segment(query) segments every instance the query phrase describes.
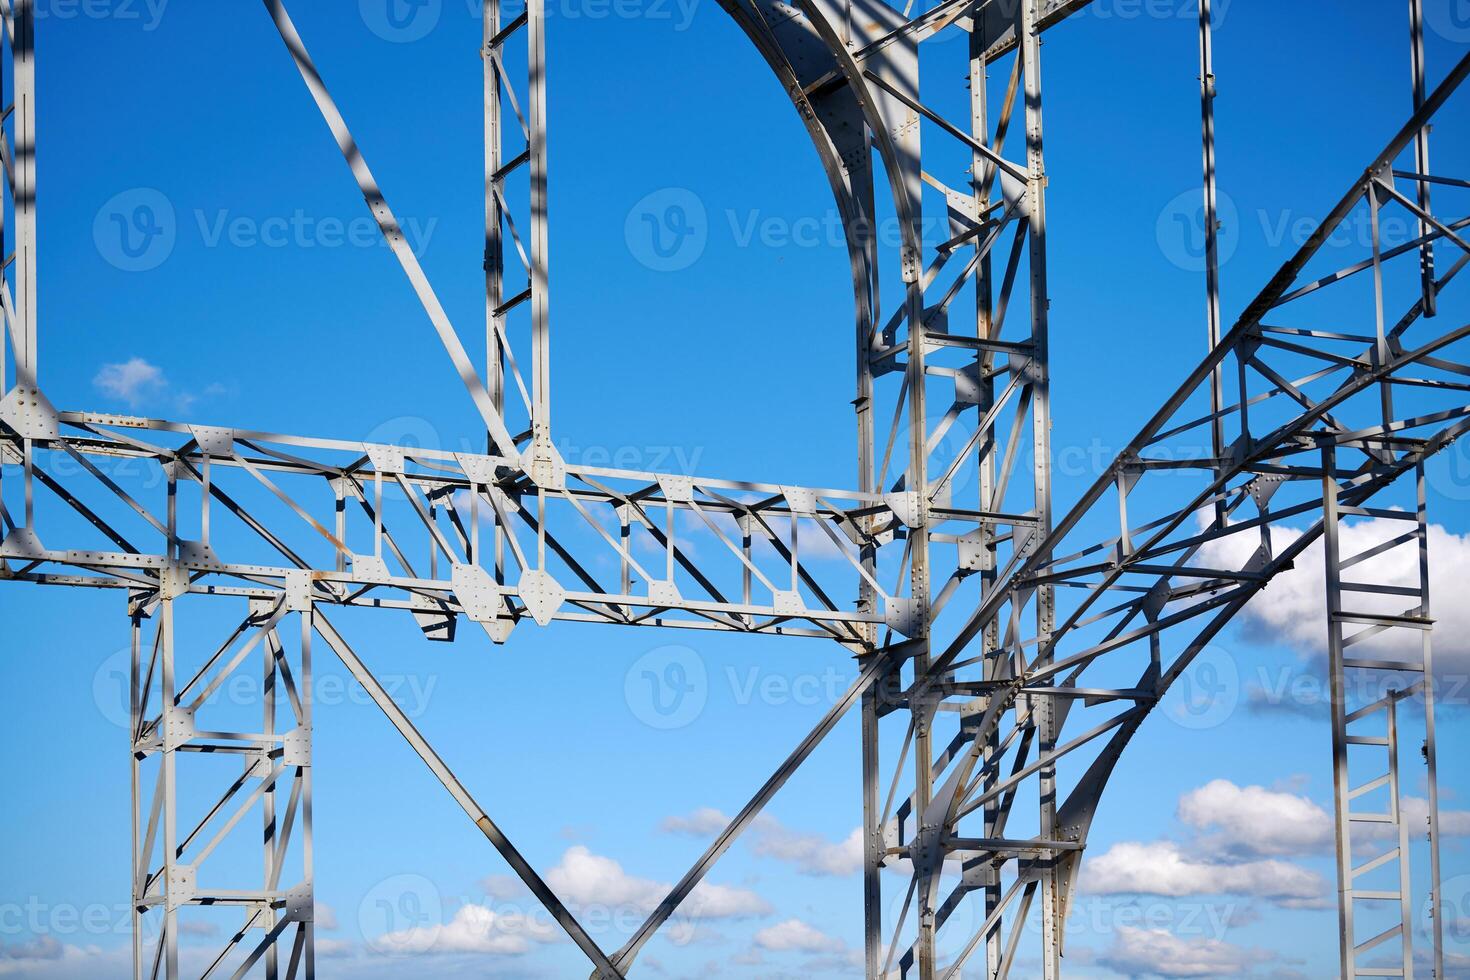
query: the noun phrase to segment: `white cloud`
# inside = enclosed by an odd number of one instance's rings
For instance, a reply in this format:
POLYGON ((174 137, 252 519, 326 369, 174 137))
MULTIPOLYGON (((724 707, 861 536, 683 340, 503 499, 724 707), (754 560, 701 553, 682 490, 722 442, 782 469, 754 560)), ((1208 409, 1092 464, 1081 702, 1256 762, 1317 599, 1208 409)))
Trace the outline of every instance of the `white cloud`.
POLYGON ((318 936, 315 940, 315 949, 318 957, 340 958, 355 955, 359 950, 358 944, 348 940, 324 937, 318 936))
POLYGON ((1225 779, 1217 779, 1186 794, 1179 800, 1178 817, 1183 823, 1202 833, 1200 843, 1212 850, 1233 854, 1264 856, 1291 855, 1328 848, 1334 840, 1334 821, 1329 813, 1306 796, 1269 790, 1260 786, 1241 787, 1225 779))
MULTIPOLYGON (((128 945, 103 948, 92 944, 82 945, 61 942, 50 936, 43 936, 31 941, 11 944, 0 943, 0 976, 12 980, 74 980, 78 977, 119 977, 132 975, 132 949, 128 945)), ((202 975, 219 951, 214 946, 180 945, 181 975, 202 975)))
MULTIPOLYGON (((578 906, 627 907, 646 913, 655 909, 671 889, 671 885, 629 875, 616 860, 594 854, 584 846, 578 845, 568 849, 557 866, 547 872, 546 881, 563 901, 578 906)), ((701 882, 677 910, 676 915, 688 919, 753 918, 769 914, 771 907, 759 896, 747 890, 701 882)))
POLYGON ((730 962, 735 965, 742 966, 754 966, 763 965, 765 961, 763 955, 759 949, 750 949, 733 954, 730 958, 730 962))
POLYGON ((521 955, 530 951, 533 943, 552 943, 560 940, 562 935, 553 925, 519 913, 498 912, 486 906, 468 903, 460 908, 449 923, 417 927, 388 933, 373 940, 372 947, 383 952, 420 954, 427 953, 441 954, 464 953, 496 955, 521 955))
POLYGON ((582 905, 630 905, 642 908, 654 908, 662 896, 662 886, 655 882, 627 875, 619 863, 612 859, 596 855, 584 846, 578 845, 567 850, 560 863, 547 874, 546 879, 551 888, 565 901, 582 905))
POLYGON ((662 821, 660 828, 662 832, 675 835, 702 838, 712 837, 723 831, 731 819, 715 808, 704 807, 684 816, 671 816, 662 821))
MULTIPOLYGON (((841 841, 832 841, 820 835, 792 830, 772 817, 762 815, 755 820, 747 832, 752 852, 792 865, 802 874, 821 877, 840 877, 861 873, 864 858, 861 829, 857 828, 841 841)), ((701 808, 687 815, 665 818, 660 829, 666 833, 702 838, 713 838, 728 825, 730 818, 716 808, 701 808)))
POLYGON ((160 368, 139 357, 134 357, 122 363, 104 364, 93 380, 93 385, 103 393, 122 400, 132 407, 137 407, 148 395, 167 387, 167 382, 160 368))
MULTIPOLYGON (((1253 635, 1284 642, 1304 653, 1318 657, 1325 655, 1326 638, 1324 546, 1320 539, 1306 548, 1290 569, 1279 574, 1243 609, 1244 624, 1253 635)), ((1428 542, 1431 612, 1436 621, 1433 638, 1437 672, 1462 674, 1470 669, 1470 603, 1454 602, 1454 591, 1470 577, 1470 535, 1460 536, 1432 523, 1428 542)), ((1406 543, 1351 568, 1352 581, 1418 587, 1418 548, 1406 543)), ((1344 559, 1360 554, 1413 528, 1405 521, 1374 518, 1343 524, 1340 534, 1340 550, 1344 559)), ((1259 537, 1254 532, 1234 534, 1203 546, 1198 564, 1205 567, 1242 568, 1259 545, 1259 537)), ((1411 601, 1408 597, 1347 593, 1355 611, 1402 613, 1411 601)), ((1419 632, 1394 628, 1366 644, 1380 651, 1411 652, 1420 643, 1419 632)), ((1280 526, 1272 531, 1277 553, 1301 536, 1301 530, 1280 526)))
POLYGON ((1272 859, 1238 862, 1218 861, 1189 854, 1179 845, 1169 841, 1117 843, 1103 854, 1083 863, 1083 888, 1095 894, 1144 894, 1174 897, 1201 895, 1230 895, 1265 898, 1285 907, 1320 907, 1325 900, 1329 884, 1320 874, 1289 862, 1272 859))
POLYGON ((76 947, 65 947, 52 936, 43 935, 31 941, 11 944, 0 944, 0 958, 12 960, 51 960, 60 959, 68 951, 76 947))
POLYGON ((200 920, 180 921, 178 931, 181 936, 212 937, 219 933, 219 927, 217 923, 200 920))
MULTIPOLYGON (((1331 812, 1304 795, 1275 791, 1259 786, 1241 786, 1219 778, 1182 796, 1177 811, 1180 821, 1198 833, 1195 843, 1209 854, 1251 857, 1272 857, 1327 852, 1335 843, 1335 822, 1331 812)), ((1405 796, 1402 800, 1402 816, 1412 835, 1427 827, 1428 802, 1424 797, 1405 796)), ((1441 838, 1470 836, 1470 811, 1440 809, 1441 838)), ((1354 833, 1356 844, 1393 837, 1398 833, 1389 824, 1360 825, 1354 833)), ((1355 809, 1372 809, 1372 805, 1359 802, 1355 809)))
POLYGON ((864 858, 861 828, 855 829, 842 841, 833 843, 818 835, 795 832, 772 820, 759 823, 753 830, 753 849, 757 854, 792 864, 803 874, 815 876, 845 876, 860 873, 864 858))
POLYGON ((840 952, 845 949, 845 942, 824 933, 800 919, 792 918, 759 931, 754 936, 755 944, 763 949, 773 951, 797 951, 815 953, 829 953, 840 952))
MULTIPOLYGON (((1439 814, 1439 824, 1441 838, 1470 836, 1470 811, 1462 810, 1448 810, 1443 807, 1443 794, 1439 814)), ((1428 805, 1427 799, 1420 797, 1404 797, 1402 801, 1403 815, 1412 835, 1417 834, 1427 825, 1428 805)))
MULTIPOLYGON (((1401 814, 1412 840, 1422 840, 1427 829, 1428 802, 1426 798, 1405 796, 1401 802, 1401 814)), ((1440 838, 1444 839, 1470 836, 1470 811, 1460 810, 1447 810, 1441 805, 1439 816, 1440 838)), ((1396 840, 1397 831, 1392 824, 1360 824, 1353 829, 1355 846, 1369 841, 1396 840)), ((1353 809, 1386 811, 1386 796, 1374 804, 1356 803, 1353 809)), ((1370 846, 1374 853, 1383 848, 1370 846)), ((1361 845, 1354 850, 1363 850, 1361 845)))
POLYGON ((1271 953, 1258 949, 1246 949, 1218 940, 1196 937, 1186 940, 1162 930, 1148 930, 1124 926, 1120 928, 1112 945, 1099 956, 1099 963, 1119 973, 1132 977, 1156 976, 1163 977, 1224 977, 1243 974, 1257 965, 1275 959, 1271 953))
POLYGON ((481 880, 481 886, 489 897, 503 901, 509 901, 523 898, 531 894, 529 890, 518 877, 511 875, 491 875, 481 880))
POLYGON ((331 931, 339 928, 339 921, 334 908, 326 903, 317 901, 314 906, 313 920, 318 931, 331 931))

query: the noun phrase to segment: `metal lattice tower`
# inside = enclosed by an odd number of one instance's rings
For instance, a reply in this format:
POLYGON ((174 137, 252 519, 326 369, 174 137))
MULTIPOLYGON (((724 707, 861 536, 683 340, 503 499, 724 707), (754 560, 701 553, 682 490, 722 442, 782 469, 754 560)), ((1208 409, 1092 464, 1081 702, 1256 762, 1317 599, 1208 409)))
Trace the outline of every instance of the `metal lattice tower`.
MULTIPOLYGON (((340 659, 604 979, 629 976, 642 949, 848 710, 861 711, 866 976, 1012 976, 1027 926, 1039 926, 1041 977, 1061 975, 1066 917, 1093 820, 1115 763, 1154 706, 1236 613, 1319 538, 1326 544, 1344 976, 1414 975, 1410 894, 1439 898, 1424 463, 1470 428, 1470 327, 1444 319, 1469 253, 1464 179, 1431 173, 1427 128, 1465 123, 1442 110, 1470 72, 1468 55, 1432 90, 1426 85, 1419 0, 1410 2, 1414 113, 1230 329, 1222 329, 1214 237, 1214 75, 1208 2, 1200 6, 1209 353, 1068 511, 1052 513, 1042 37, 1087 0, 945 0, 915 17, 877 0, 720 0, 778 78, 808 130, 844 221, 855 299, 857 487, 837 489, 570 465, 555 450, 551 411, 545 14, 540 0, 509 21, 484 0, 486 352, 477 364, 423 272, 282 0, 264 5, 486 428, 482 455, 57 409, 43 394, 38 346, 33 0, 0 0, 9 51, 5 316, 0 414, 0 576, 15 582, 121 591, 132 629, 135 975, 177 978, 182 918, 245 910, 208 975, 313 977, 311 655, 324 648, 340 659), (840 642, 856 658, 855 680, 620 950, 601 949, 373 676, 329 618, 341 606, 416 617, 430 639, 448 639, 459 621, 478 623, 500 644, 525 620, 726 631, 840 642), (1431 882, 1410 882, 1410 836, 1401 804, 1403 698, 1424 700, 1431 882), (967 66, 969 118, 948 118, 919 87, 919 67, 947 59, 967 66), (214 718, 207 694, 245 670, 265 684, 263 715, 214 718), (1366 212, 1374 234, 1360 261, 1320 270, 1321 248, 1338 227, 1366 212), (1360 553, 1343 550, 1344 530, 1354 518, 1393 515, 1403 535, 1360 553), (1373 557, 1416 548, 1422 578, 1413 590, 1372 579, 1373 557), (1372 281, 1371 334, 1342 327, 1341 283, 1372 281), (1407 677, 1384 699, 1352 700, 1356 671, 1407 677), (1352 833, 1369 820, 1392 828, 1393 843, 1361 861, 1352 833), (1411 217, 1419 236, 1390 248, 1378 233, 1385 208, 1411 217), (576 536, 591 527, 619 572, 607 583, 576 536), (161 482, 119 483, 98 461, 131 459, 161 482), (384 517, 385 485, 411 503, 414 521, 391 529, 384 517), (942 202, 946 237, 924 241, 923 204, 942 202), (803 560, 815 543, 836 544, 845 568, 803 560), (1395 511, 1374 500, 1394 487, 1416 489, 1412 506, 1395 511), (873 232, 891 208, 902 244, 886 249, 873 232), (1380 947, 1402 950, 1401 967, 1364 965, 1380 947), (1397 910, 1381 925, 1357 908, 1367 898, 1397 910), (694 554, 687 542, 695 528, 726 546, 694 554), (1406 309, 1393 307, 1405 266, 1414 296, 1406 309), (279 501, 296 519, 269 522, 257 512, 279 501), (72 459, 78 475, 63 481, 45 463, 72 459), (1182 451, 1206 432, 1208 458, 1182 451), (965 32, 964 52, 933 40, 965 32), (1283 522, 1305 520, 1306 533, 1281 535, 1283 522), (1439 271, 1435 244, 1456 257, 1439 271)), ((1443 976, 1438 915, 1431 962, 1443 976)))

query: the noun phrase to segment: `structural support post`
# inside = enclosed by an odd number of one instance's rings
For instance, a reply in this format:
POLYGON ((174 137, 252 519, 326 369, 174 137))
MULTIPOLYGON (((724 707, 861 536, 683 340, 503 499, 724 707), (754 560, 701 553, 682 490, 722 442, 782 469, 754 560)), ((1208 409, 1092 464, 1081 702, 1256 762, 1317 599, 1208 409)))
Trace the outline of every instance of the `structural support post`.
MULTIPOLYGON (((1437 754, 1435 711, 1435 681, 1431 631, 1423 631, 1422 636, 1422 654, 1424 670, 1424 740, 1422 753, 1426 768, 1428 811, 1426 815, 1430 873, 1429 892, 1431 955, 1434 980, 1445 977, 1444 954, 1444 908, 1442 895, 1437 754)), ((1424 584, 1420 610, 1425 619, 1433 617, 1430 602, 1431 589, 1429 563, 1425 466, 1421 463, 1414 469, 1419 579, 1424 584)))
MULTIPOLYGON (((983 28, 987 20, 980 17, 968 35, 971 136, 975 143, 999 152, 990 137, 988 34, 983 28)), ((983 341, 995 338, 993 262, 981 235, 974 241, 978 259, 975 275, 975 336, 983 341)), ((1002 958, 1000 916, 1002 889, 998 872, 984 884, 984 910, 988 921, 994 921, 984 937, 987 977, 995 977, 1002 958)), ((991 203, 994 169, 978 147, 971 155, 971 170, 976 214, 987 213, 991 203)), ((979 539, 982 596, 994 585, 998 561, 996 526, 987 522, 975 529, 979 539)), ((980 509, 993 512, 1003 509, 996 497, 997 486, 995 452, 981 452, 977 461, 980 509)), ((980 387, 977 410, 987 414, 995 404, 994 354, 977 350, 975 357, 975 374, 980 387)), ((985 679, 994 680, 998 664, 994 658, 998 633, 995 622, 988 624, 981 639, 986 662, 985 679)), ((985 835, 998 836, 998 807, 991 803, 984 809, 985 835)), ((986 744, 986 762, 997 740, 991 735, 986 744)), ((1010 112, 1009 98, 1004 111, 1010 112)))
POLYGON ((301 610, 298 644, 282 639, 288 612, 284 601, 251 600, 248 615, 211 654, 209 644, 178 644, 176 618, 182 580, 171 572, 164 594, 138 593, 131 598, 130 734, 134 821, 132 873, 134 977, 172 980, 201 975, 258 976, 270 980, 313 980, 314 950, 311 753, 311 611, 301 610), (243 913, 243 918, 216 930, 230 937, 220 948, 181 948, 180 939, 188 925, 202 925, 225 909, 243 913), (223 845, 240 838, 258 843, 262 852, 260 878, 232 883, 239 845, 228 846, 221 857, 210 859, 223 845), (260 721, 241 731, 241 692, 257 694, 260 721), (246 665, 258 660, 262 667, 257 688, 246 665), (185 951, 209 958, 184 963, 185 951), (212 805, 198 807, 199 787, 212 805), (259 813, 258 830, 251 830, 251 813, 259 813), (154 621, 151 640, 144 624, 154 621))
MULTIPOLYGON (((1216 94, 1216 81, 1213 56, 1213 24, 1211 0, 1199 0, 1199 39, 1202 124, 1203 194, 1207 303, 1207 349, 1212 351, 1221 341, 1221 307, 1218 238, 1219 224, 1218 207, 1214 102, 1216 94)), ((1225 430, 1223 382, 1223 365, 1217 364, 1211 374, 1212 449, 1215 460, 1222 460, 1225 452, 1225 430)), ((1221 526, 1225 519, 1225 504, 1222 498, 1215 506, 1216 524, 1221 526)))
POLYGON ((501 105, 502 79, 498 54, 498 37, 500 30, 500 4, 495 0, 482 0, 482 48, 484 135, 485 240, 483 258, 486 302, 486 384, 493 406, 504 418, 504 355, 505 313, 500 309, 504 296, 504 260, 501 198, 504 178, 502 171, 503 157, 501 105))
MULTIPOLYGON (((1425 71, 1423 0, 1409 0, 1412 85, 1414 112, 1418 112, 1424 104, 1426 88, 1425 71)), ((1426 178, 1430 175, 1429 140, 1429 128, 1426 123, 1415 135, 1415 157, 1418 205, 1425 214, 1431 213, 1431 184, 1426 178)), ((1437 305, 1434 251, 1432 241, 1426 241, 1420 248, 1424 317, 1434 317, 1437 312, 1437 305)), ((1431 233, 1431 226, 1421 218, 1418 223, 1419 237, 1425 237, 1431 233)))
MULTIPOLYGON (((1035 366, 1032 387, 1036 534, 1043 538, 1051 531, 1049 359, 1048 355, 1049 299, 1046 257, 1046 172, 1043 148, 1040 0, 1024 0, 1020 27, 1028 164, 1029 253, 1035 366)), ((1041 856, 1042 928, 1042 980, 1056 980, 1060 975, 1063 916, 1056 851, 1041 856)), ((1039 772, 1040 838, 1049 842, 1057 837, 1056 763, 1050 761, 1039 772)), ((1037 717, 1039 759, 1053 754, 1062 721, 1057 715, 1055 695, 1036 695, 1030 700, 1037 717)), ((1044 584, 1035 590, 1037 649, 1050 655, 1051 635, 1055 627, 1054 588, 1044 584)))
POLYGON ((534 452, 544 452, 551 444, 550 338, 548 276, 549 261, 546 90, 546 29, 544 0, 526 0, 528 51, 528 147, 530 178, 531 239, 530 248, 530 279, 532 314, 533 380, 532 427, 534 452))
MULTIPOLYGON (((1427 772, 1426 826, 1431 880, 1427 892, 1432 918, 1434 976, 1443 976, 1433 670, 1427 546, 1428 528, 1422 463, 1415 468, 1415 506, 1400 511, 1376 507, 1371 516, 1394 528, 1386 542, 1358 542, 1353 553, 1345 553, 1344 519, 1363 515, 1363 508, 1344 506, 1339 498, 1339 449, 1330 443, 1323 446, 1323 524, 1339 906, 1339 958, 1342 977, 1394 976, 1413 977, 1416 895, 1411 881, 1417 832, 1411 833, 1403 793, 1417 781, 1403 772, 1402 740, 1403 702, 1422 698, 1425 724, 1421 753, 1427 772), (1394 554, 1413 549, 1417 580, 1408 585, 1384 579, 1394 554)), ((1349 466, 1342 474, 1349 482, 1357 470, 1349 466)))
MULTIPOLYGON (((923 824, 933 795, 932 706, 928 691, 932 613, 931 607, 930 532, 931 506, 929 477, 928 352, 924 287, 921 271, 921 255, 904 256, 906 313, 908 326, 906 377, 908 400, 908 459, 904 487, 915 501, 912 527, 908 529, 909 590, 918 620, 911 633, 914 688, 909 706, 914 726, 914 807, 921 837, 938 831, 923 824)), ((915 897, 918 919, 916 950, 919 980, 935 980, 936 899, 942 862, 938 866, 919 870, 915 897)), ((909 196, 905 219, 910 224, 904 237, 904 249, 921 247, 923 227, 921 197, 916 193, 909 196)), ((910 183, 903 179, 901 193, 906 193, 910 183)), ((917 167, 917 159, 906 165, 917 167)))
POLYGON ((876 691, 871 689, 863 694, 861 709, 863 832, 863 872, 865 977, 869 980, 879 979, 882 948, 882 899, 881 876, 884 844, 879 779, 880 765, 878 699, 876 691))
POLYGON ((15 218, 15 328, 13 332, 18 387, 34 390, 38 388, 38 290, 36 244, 36 98, 34 0, 15 0, 12 18, 12 55, 15 90, 14 105, 14 163, 13 203, 15 218))

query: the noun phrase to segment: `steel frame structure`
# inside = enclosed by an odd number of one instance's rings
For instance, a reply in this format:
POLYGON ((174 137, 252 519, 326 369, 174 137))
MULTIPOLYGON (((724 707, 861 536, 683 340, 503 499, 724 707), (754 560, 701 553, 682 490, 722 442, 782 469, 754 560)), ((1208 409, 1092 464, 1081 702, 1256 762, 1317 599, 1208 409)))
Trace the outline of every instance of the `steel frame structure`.
MULTIPOLYGON (((1409 837, 1399 798, 1400 701, 1415 695, 1425 704, 1432 909, 1439 906, 1428 572, 1413 590, 1370 580, 1373 557, 1412 546, 1427 570, 1423 464, 1470 427, 1470 326, 1438 319, 1470 254, 1469 217, 1445 218, 1470 181, 1430 173, 1427 129, 1470 72, 1468 55, 1430 92, 1425 81, 1419 0, 1412 0, 1414 113, 1301 248, 1222 335, 1214 238, 1213 74, 1208 3, 1200 11, 1211 344, 1207 356, 1068 512, 1052 516, 1041 36, 1087 0, 945 0, 915 17, 875 0, 721 0, 773 70, 808 129, 844 220, 855 301, 857 488, 819 488, 568 465, 554 448, 550 410, 545 23, 542 0, 508 23, 484 0, 486 347, 477 366, 438 299, 281 0, 263 3, 487 429, 485 454, 454 453, 53 408, 38 380, 33 0, 0 0, 10 59, 5 195, 15 222, 5 281, 4 401, 0 403, 0 575, 14 582, 123 591, 132 628, 135 975, 180 977, 180 917, 242 907, 246 920, 202 975, 313 977, 310 657, 318 637, 340 658, 493 845, 587 956, 595 978, 618 978, 777 791, 851 708, 861 710, 866 976, 1013 976, 1027 924, 1040 925, 1039 976, 1060 976, 1065 924, 1087 838, 1110 772, 1147 715, 1236 612, 1320 538, 1327 558, 1344 976, 1413 976, 1409 837), (429 639, 451 639, 460 620, 478 623, 499 644, 526 618, 834 639, 855 656, 856 679, 621 949, 603 951, 412 724, 326 615, 336 606, 414 614, 429 639), (205 720, 209 692, 259 660, 264 717, 205 720), (919 93, 919 67, 960 55, 934 39, 965 33, 968 93, 919 93), (1339 526, 1363 517, 1407 518, 1414 527, 1385 547, 1344 556, 1339 526), (1366 211, 1373 235, 1362 260, 1318 271, 1329 235, 1366 211), (1352 671, 1412 677, 1385 697, 1356 704, 1347 691, 1352 671), (1359 865, 1351 833, 1365 820, 1391 826, 1395 845, 1359 865), (1362 939, 1356 901, 1394 903, 1398 920, 1362 939), (1378 232, 1388 207, 1417 223, 1416 240, 1389 246, 1378 232), (1349 747, 1387 752, 1387 772, 1356 783, 1349 747), (165 490, 126 486, 107 471, 115 460, 136 460, 165 490), (246 616, 216 647, 204 610, 233 605, 246 616), (243 763, 220 794, 194 764, 210 757, 243 763), (1407 511, 1372 503, 1402 477, 1419 491, 1407 511), (1412 256, 1413 302, 1395 319, 1396 272, 1412 256), (1408 631, 1424 641, 1360 656, 1346 649, 1408 631), (388 527, 385 485, 410 504, 408 526, 388 527), (891 212, 902 231, 898 250, 883 248, 873 230, 891 212), (946 234, 925 241, 924 203, 941 206, 946 234), (1412 601, 1408 611, 1353 605, 1356 595, 1412 601), (1389 967, 1363 956, 1395 938, 1402 950, 1389 967), (615 584, 591 571, 597 552, 616 558, 615 584), (205 862, 237 842, 262 858, 205 862), (1352 801, 1383 792, 1384 811, 1353 810, 1352 801), (836 563, 809 560, 814 542, 835 547, 836 563), (1434 265, 1436 243, 1458 255, 1441 274, 1434 265), (253 860, 262 871, 239 887, 228 880, 253 860), (74 477, 53 476, 55 459, 70 460, 74 477), (529 383, 513 352, 530 348, 529 383), (724 546, 692 551, 695 533, 724 546), (258 810, 263 836, 243 830, 258 810)), ((1438 915, 1430 958, 1442 977, 1438 915)))

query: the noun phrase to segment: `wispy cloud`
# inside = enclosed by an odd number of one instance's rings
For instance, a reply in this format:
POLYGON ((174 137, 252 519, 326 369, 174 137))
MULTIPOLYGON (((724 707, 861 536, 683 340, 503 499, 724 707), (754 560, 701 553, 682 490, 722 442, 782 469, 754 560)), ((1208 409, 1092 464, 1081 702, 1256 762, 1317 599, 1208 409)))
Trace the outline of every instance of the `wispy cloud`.
POLYGON ((141 357, 134 356, 125 361, 103 364, 93 379, 93 387, 102 395, 124 403, 131 409, 136 410, 148 405, 164 405, 181 414, 187 414, 202 400, 220 397, 231 392, 228 387, 219 383, 210 383, 197 390, 179 388, 172 383, 160 367, 141 357))
POLYGON ((103 394, 124 401, 131 407, 137 408, 150 396, 167 388, 168 383, 161 369, 157 366, 140 357, 134 357, 124 362, 104 364, 93 379, 93 386, 103 394))
MULTIPOLYGON (((860 873, 863 865, 863 847, 860 827, 856 828, 841 841, 832 841, 819 834, 797 831, 787 827, 771 816, 763 815, 755 819, 748 832, 748 840, 753 853, 792 865, 803 874, 820 877, 839 877, 860 873)), ((729 824, 731 818, 717 809, 704 807, 687 814, 666 818, 659 827, 663 833, 699 838, 713 838, 729 824)))
POLYGON ((792 918, 758 931, 754 936, 755 946, 772 951, 795 951, 821 953, 838 952, 845 949, 845 942, 825 933, 798 918, 792 918))

